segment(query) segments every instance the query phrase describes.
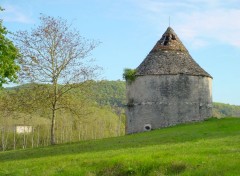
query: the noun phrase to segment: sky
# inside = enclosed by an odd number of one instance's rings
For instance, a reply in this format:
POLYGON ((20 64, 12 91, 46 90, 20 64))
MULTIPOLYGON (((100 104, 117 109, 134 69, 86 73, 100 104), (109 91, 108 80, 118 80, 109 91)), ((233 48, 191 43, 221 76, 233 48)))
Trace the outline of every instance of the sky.
POLYGON ((213 101, 231 104, 240 105, 240 0, 167 0, 68 0, 0 0, 0 5, 6 10, 0 14, 0 19, 3 19, 3 24, 9 31, 28 30, 35 27, 39 24, 40 13, 55 17, 61 17, 69 22, 73 24, 74 28, 80 31, 81 35, 89 39, 93 39, 102 43, 92 52, 92 57, 96 59, 96 64, 103 68, 101 79, 112 80, 122 80, 123 68, 136 68, 144 59, 169 26, 169 16, 170 18, 170 25, 184 44, 195 61, 213 77, 213 101))

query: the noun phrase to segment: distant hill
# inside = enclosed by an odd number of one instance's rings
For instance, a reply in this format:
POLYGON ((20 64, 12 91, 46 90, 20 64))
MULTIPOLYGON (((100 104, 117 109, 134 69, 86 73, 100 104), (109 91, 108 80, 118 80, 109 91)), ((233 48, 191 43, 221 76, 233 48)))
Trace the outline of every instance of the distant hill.
POLYGON ((124 81, 111 81, 103 80, 101 81, 93 81, 92 87, 94 92, 94 99, 98 104, 102 106, 106 105, 123 107, 126 103, 126 86, 124 81))
MULTIPOLYGON (((126 105, 126 86, 125 81, 119 81, 121 80, 115 81, 102 80, 100 81, 91 81, 91 86, 93 93, 91 97, 92 101, 97 103, 98 105, 103 106, 109 106, 111 107, 116 106, 122 108, 126 105)), ((216 102, 214 102, 213 105, 213 117, 240 117, 240 106, 233 105, 216 102)), ((21 88, 25 87, 30 86, 29 84, 14 88, 21 88)), ((7 88, 10 89, 15 89, 13 88, 7 88)))
POLYGON ((213 116, 216 117, 240 117, 240 106, 233 105, 221 103, 214 102, 213 105, 213 116))
MULTIPOLYGON (((90 81, 84 89, 87 88, 89 92, 87 94, 83 94, 83 90, 79 89, 75 90, 70 94, 72 95, 71 103, 75 105, 79 105, 82 115, 77 117, 66 111, 60 111, 56 123, 56 131, 57 143, 73 142, 85 140, 103 138, 124 135, 125 127, 125 114, 124 107, 126 104, 126 86, 124 81, 111 81, 103 80, 101 81, 90 81)), ((4 92, 12 92, 24 90, 26 88, 31 88, 32 84, 26 84, 26 85, 10 88, 0 91, 0 142, 0 150, 4 149, 9 150, 15 147, 21 149, 23 138, 26 144, 26 147, 37 146, 43 146, 48 145, 49 137, 49 131, 50 123, 49 116, 50 114, 48 110, 43 109, 41 110, 31 111, 31 108, 21 106, 22 109, 4 111, 7 104, 2 101, 1 100, 4 96, 4 92), (25 136, 15 136, 12 126, 17 124, 21 124, 32 125, 34 128, 34 132, 25 140, 25 136)), ((240 106, 236 106, 222 103, 213 103, 213 117, 223 118, 224 117, 240 117, 240 106)), ((34 88, 30 91, 27 91, 27 97, 28 97, 34 94, 34 88)), ((10 107, 15 102, 9 97, 10 102, 9 103, 10 107)), ((22 94, 17 93, 18 96, 22 97, 22 94)), ((42 104, 38 105, 42 107, 42 104)))
MULTIPOLYGON (((103 81, 93 82, 93 86, 95 94, 96 94, 95 99, 99 105, 103 105, 118 106, 123 107, 126 103, 126 86, 124 81, 109 81, 105 80, 103 81)), ((214 102, 213 105, 213 117, 240 117, 240 106, 232 105, 221 103, 214 102)))

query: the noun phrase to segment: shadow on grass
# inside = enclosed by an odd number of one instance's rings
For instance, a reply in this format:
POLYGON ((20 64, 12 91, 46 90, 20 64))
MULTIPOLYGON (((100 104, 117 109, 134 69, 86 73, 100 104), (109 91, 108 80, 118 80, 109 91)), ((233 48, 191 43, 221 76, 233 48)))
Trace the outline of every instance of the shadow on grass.
POLYGON ((183 143, 193 141, 197 141, 203 139, 213 139, 226 137, 231 136, 240 135, 240 118, 226 118, 224 119, 209 119, 205 121, 191 124, 184 124, 143 133, 136 134, 119 137, 102 139, 98 140, 93 140, 75 143, 69 144, 51 146, 43 148, 39 148, 22 150, 2 152, 0 154, 0 162, 9 161, 29 159, 54 156, 70 154, 76 154, 90 152, 98 152, 102 151, 123 149, 132 148, 137 148, 154 145, 162 145, 176 143, 183 143))

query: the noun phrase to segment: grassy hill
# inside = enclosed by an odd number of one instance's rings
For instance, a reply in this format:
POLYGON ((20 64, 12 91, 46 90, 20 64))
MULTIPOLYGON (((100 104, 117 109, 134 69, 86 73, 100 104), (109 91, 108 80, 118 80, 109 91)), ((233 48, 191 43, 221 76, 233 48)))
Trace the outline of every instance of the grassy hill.
POLYGON ((224 175, 240 175, 239 165, 240 165, 240 118, 226 118, 224 119, 210 119, 206 121, 192 124, 185 124, 144 133, 106 139, 87 141, 78 143, 59 145, 48 147, 4 152, 0 152, 0 175, 42 175, 46 176, 51 175, 67 175, 100 176, 109 175, 116 176, 139 175, 146 176, 175 175, 215 175, 219 176, 224 175))

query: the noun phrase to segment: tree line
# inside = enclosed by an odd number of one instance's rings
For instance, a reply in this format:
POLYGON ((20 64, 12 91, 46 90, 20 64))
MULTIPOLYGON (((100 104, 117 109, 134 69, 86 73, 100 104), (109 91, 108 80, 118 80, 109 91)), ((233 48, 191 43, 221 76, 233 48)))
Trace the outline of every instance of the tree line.
MULTIPOLYGON (((125 81, 106 81, 108 80, 94 81, 92 80, 85 83, 87 85, 81 84, 81 90, 77 89, 69 92, 68 102, 73 106, 80 111, 76 114, 69 110, 62 110, 57 113, 58 118, 56 122, 55 130, 56 144, 63 143, 68 143, 85 140, 103 138, 117 136, 125 134, 125 121, 124 106, 126 102, 125 93, 125 81)), ((50 120, 48 116, 50 112, 45 106, 46 101, 40 101, 41 99, 37 97, 44 95, 44 88, 49 85, 28 84, 20 86, 1 90, 0 96, 1 124, 4 124, 0 130, 1 142, 1 150, 7 150, 12 149, 34 147, 50 145, 50 120), (33 132, 26 134, 16 134, 14 127, 15 124, 33 125, 33 132), (37 87, 41 88, 39 91, 37 87)), ((213 103, 213 117, 239 117, 240 113, 240 106, 237 106, 220 103, 213 103)))
MULTIPOLYGON (((65 103, 74 107, 74 112, 70 109, 62 109, 57 112, 57 118, 55 124, 55 144, 76 142, 78 141, 103 138, 125 135, 125 116, 123 107, 108 103, 102 104, 99 102, 105 102, 105 100, 100 100, 103 96, 99 96, 98 89, 109 90, 111 86, 103 85, 102 87, 103 81, 89 81, 83 83, 80 88, 73 91, 69 91, 66 102, 65 103)), ((0 145, 0 149, 4 151, 5 150, 34 147, 51 145, 51 118, 48 118, 52 111, 46 108, 47 104, 46 99, 40 99, 44 96, 44 92, 48 90, 48 85, 27 84, 20 86, 1 90, 0 93, 0 136, 1 140, 0 145), (26 126, 31 126, 33 129, 29 132, 18 134, 16 128, 17 125, 26 126)), ((111 91, 107 91, 109 94, 111 97, 111 91)), ((115 84, 112 81, 109 85, 115 84)), ((109 84, 105 80, 104 83, 109 84)))

